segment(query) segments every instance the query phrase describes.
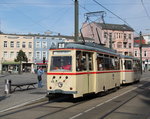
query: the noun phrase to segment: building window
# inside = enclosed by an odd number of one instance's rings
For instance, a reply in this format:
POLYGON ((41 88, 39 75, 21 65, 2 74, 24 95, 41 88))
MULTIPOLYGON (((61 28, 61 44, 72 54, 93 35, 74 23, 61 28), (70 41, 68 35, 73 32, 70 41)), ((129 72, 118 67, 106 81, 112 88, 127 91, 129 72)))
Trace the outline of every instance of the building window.
POLYGON ((37 51, 36 54, 36 59, 41 59, 41 55, 39 51, 37 51))
POLYGON ((124 39, 126 39, 127 38, 125 33, 124 35, 124 39))
POLYGON ((4 51, 3 53, 3 57, 6 58, 8 58, 8 54, 7 51, 4 51))
POLYGON ((32 48, 32 42, 29 42, 28 44, 28 48, 32 48))
POLYGON ((10 53, 10 58, 13 58, 14 56, 14 52, 12 50, 10 53))
POLYGON ((32 52, 28 52, 28 58, 32 58, 32 52))
POLYGON ((26 43, 24 42, 22 42, 22 48, 25 48, 26 47, 26 43))
POLYGON ((40 42, 36 42, 36 48, 40 48, 40 42))
POLYGON ((138 52, 136 51, 135 50, 134 55, 136 58, 138 55, 137 56, 138 52))
POLYGON ((127 48, 127 43, 122 44, 124 45, 124 48, 127 48))
POLYGON ((10 43, 10 47, 13 48, 14 46, 14 41, 11 41, 10 43))
POLYGON ((47 42, 43 41, 45 42, 42 42, 42 48, 47 48, 47 42))
POLYGON ((7 47, 7 41, 4 41, 4 47, 7 47))
POLYGON ((118 42, 117 44, 117 48, 122 48, 122 42, 118 42))
POLYGON ((42 58, 44 58, 44 56, 47 60, 47 53, 48 52, 44 51, 42 53, 42 58))
POLYGON ((107 38, 107 32, 104 32, 104 38, 107 38))
POLYGON ((129 34, 129 39, 131 39, 131 34, 129 34))
POLYGON ((132 46, 130 42, 129 44, 129 48, 133 47, 132 46))
POLYGON ((16 46, 18 48, 20 48, 20 43, 21 42, 17 41, 16 46))
POLYGON ((146 57, 147 56, 147 52, 145 50, 144 52, 144 56, 146 57))

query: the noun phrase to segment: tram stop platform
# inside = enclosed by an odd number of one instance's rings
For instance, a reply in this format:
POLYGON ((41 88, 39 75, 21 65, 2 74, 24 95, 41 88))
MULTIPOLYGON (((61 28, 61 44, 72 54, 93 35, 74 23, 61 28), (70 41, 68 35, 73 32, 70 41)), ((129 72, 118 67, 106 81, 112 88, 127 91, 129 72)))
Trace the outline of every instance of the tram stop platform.
POLYGON ((36 82, 37 80, 37 75, 35 74, 28 73, 24 73, 20 75, 19 74, 9 75, 0 75, 0 113, 11 109, 25 105, 41 99, 44 99, 46 95, 46 74, 43 74, 43 86, 42 88, 38 88, 37 84, 35 84, 35 87, 27 89, 24 86, 22 90, 21 89, 17 89, 11 93, 7 94, 6 95, 5 88, 5 80, 11 80, 11 82, 19 84, 19 83, 24 82, 36 82))

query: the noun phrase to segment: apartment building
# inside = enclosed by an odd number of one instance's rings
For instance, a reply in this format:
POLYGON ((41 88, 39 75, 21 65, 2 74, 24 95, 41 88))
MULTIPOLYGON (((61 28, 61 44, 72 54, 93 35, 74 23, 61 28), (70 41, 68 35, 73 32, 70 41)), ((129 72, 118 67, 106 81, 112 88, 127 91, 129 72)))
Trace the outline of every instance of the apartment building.
POLYGON ((34 38, 33 36, 25 35, 9 34, 0 34, 0 52, 1 50, 0 55, 0 69, 2 73, 2 71, 6 72, 8 71, 13 72, 11 71, 15 72, 19 71, 18 70, 19 63, 14 61, 14 58, 15 60, 17 56, 19 51, 20 50, 24 51, 28 58, 28 62, 23 62, 23 67, 21 67, 29 71, 32 69, 33 65, 33 45, 34 47, 33 42, 34 38))
POLYGON ((59 36, 45 36, 39 35, 41 36, 35 36, 34 41, 34 68, 36 71, 38 67, 43 67, 46 72, 47 68, 47 64, 49 55, 49 50, 51 46, 54 46, 58 44, 56 43, 63 42, 67 39, 66 38, 62 38, 59 36))
POLYGON ((99 23, 94 22, 90 23, 83 23, 82 30, 83 36, 91 38, 95 40, 95 44, 96 43, 106 46, 104 47, 109 47, 114 49, 117 50, 118 53, 125 55, 133 55, 133 34, 134 30, 130 27, 126 25, 113 24, 99 23))
MULTIPOLYGON (((142 54, 141 52, 142 56, 142 60, 143 70, 150 70, 150 44, 142 44, 142 54)), ((139 60, 140 58, 140 53, 139 44, 134 44, 134 57, 138 58, 139 60)))

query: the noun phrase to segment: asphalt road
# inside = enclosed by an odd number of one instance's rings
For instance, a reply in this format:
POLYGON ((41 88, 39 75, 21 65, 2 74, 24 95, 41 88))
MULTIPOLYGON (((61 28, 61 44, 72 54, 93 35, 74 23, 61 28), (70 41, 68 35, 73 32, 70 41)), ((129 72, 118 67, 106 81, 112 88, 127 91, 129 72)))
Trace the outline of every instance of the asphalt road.
POLYGON ((40 102, 22 107, 20 108, 11 110, 11 111, 0 113, 0 118, 5 119, 36 119, 67 119, 150 119, 150 74, 149 72, 145 74, 144 74, 142 79, 140 83, 124 86, 120 89, 114 92, 115 91, 113 91, 107 95, 103 96, 92 96, 84 98, 80 98, 76 100, 71 99, 71 98, 60 100, 48 102, 40 102))

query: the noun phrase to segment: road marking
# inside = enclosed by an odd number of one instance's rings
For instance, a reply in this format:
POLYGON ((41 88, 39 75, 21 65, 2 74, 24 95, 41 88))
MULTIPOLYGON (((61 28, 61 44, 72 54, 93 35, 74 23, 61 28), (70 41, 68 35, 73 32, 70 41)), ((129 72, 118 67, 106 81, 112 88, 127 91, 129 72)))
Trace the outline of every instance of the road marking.
POLYGON ((80 113, 70 118, 71 119, 73 119, 83 114, 84 113, 80 113))
POLYGON ((94 109, 96 107, 93 107, 89 109, 83 112, 88 112, 94 109))
POLYGON ((103 106, 102 105, 107 103, 123 95, 136 89, 146 84, 147 82, 143 84, 142 84, 139 86, 138 86, 126 91, 126 92, 123 93, 108 100, 104 101, 104 102, 97 105, 96 106, 86 110, 82 113, 80 113, 70 118, 71 119, 73 119, 82 115, 83 114, 88 112, 96 108, 97 107, 103 106))
POLYGON ((24 106, 28 104, 30 104, 41 99, 45 98, 45 96, 38 98, 24 103, 11 107, 0 111, 0 113, 11 110, 17 108, 24 106))

